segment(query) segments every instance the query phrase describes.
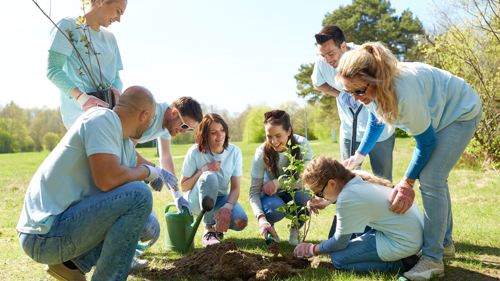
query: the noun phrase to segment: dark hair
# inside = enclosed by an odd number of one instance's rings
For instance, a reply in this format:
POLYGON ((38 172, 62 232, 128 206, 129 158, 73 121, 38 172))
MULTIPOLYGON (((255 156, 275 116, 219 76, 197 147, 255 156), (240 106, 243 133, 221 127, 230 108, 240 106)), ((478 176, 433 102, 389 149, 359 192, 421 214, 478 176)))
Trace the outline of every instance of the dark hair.
POLYGON ((174 108, 178 109, 183 118, 188 117, 193 118, 196 122, 200 123, 202 121, 203 115, 201 107, 197 100, 187 96, 186 96, 179 98, 170 104, 169 108, 174 109, 174 108))
POLYGON ((210 132, 210 125, 214 122, 220 123, 223 127, 226 134, 225 137, 223 147, 225 149, 227 149, 229 141, 229 136, 228 127, 226 123, 221 116, 215 113, 209 113, 204 116, 203 119, 198 126, 196 132, 196 142, 198 145, 198 150, 202 153, 206 153, 213 154, 209 147, 208 140, 210 132))
MULTIPOLYGON (((279 176, 278 166, 277 166, 279 158, 279 153, 274 149, 270 143, 266 140, 264 145, 263 152, 263 157, 264 163, 276 178, 280 177, 279 176)), ((288 147, 293 147, 298 144, 293 132, 293 128, 292 128, 289 114, 285 112, 284 116, 279 119, 274 116, 271 116, 267 118, 265 117, 263 121, 264 125, 270 124, 273 125, 281 125, 286 132, 291 128, 291 133, 287 141, 290 140, 292 144, 288 147)), ((292 155, 297 159, 302 159, 301 149, 298 147, 292 150, 292 155)), ((295 175, 296 179, 299 175, 295 175)), ((288 170, 286 173, 289 174, 288 170)))
POLYGON ((339 48, 341 48, 341 44, 346 40, 343 32, 338 26, 334 25, 327 25, 323 27, 323 29, 317 34, 315 34, 315 36, 317 44, 321 45, 330 40, 331 39, 333 39, 333 44, 339 48))

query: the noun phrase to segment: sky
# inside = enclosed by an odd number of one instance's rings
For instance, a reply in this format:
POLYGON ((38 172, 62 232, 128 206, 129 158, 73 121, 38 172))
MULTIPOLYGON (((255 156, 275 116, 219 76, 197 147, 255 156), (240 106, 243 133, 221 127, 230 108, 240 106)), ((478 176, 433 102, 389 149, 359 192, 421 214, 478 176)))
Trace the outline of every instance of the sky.
MULTIPOLYGON (((114 23, 108 28, 117 38, 124 67, 120 74, 125 88, 134 85, 146 86, 158 100, 170 102, 182 96, 188 95, 205 104, 213 104, 232 113, 243 111, 247 106, 263 103, 276 106, 286 101, 295 101, 305 105, 305 100, 297 96, 295 76, 301 64, 315 62, 318 53, 313 34, 320 32, 325 14, 343 6, 351 4, 351 0, 328 1, 268 0, 241 1, 231 0, 192 0, 188 1, 156 0, 130 0, 120 23, 114 23)), ((0 11, 0 34, 2 43, 0 47, 0 79, 3 90, 0 96, 0 106, 12 101, 24 108, 42 107, 57 108, 60 103, 59 91, 46 77, 46 62, 52 25, 31 0, 18 0, 4 2, 0 11)), ((48 12, 51 1, 51 17, 56 22, 67 16, 81 15, 80 0, 36 0, 48 12)), ((429 4, 423 1, 392 0, 391 5, 399 15, 408 8, 426 24, 430 18, 425 10, 429 4)))

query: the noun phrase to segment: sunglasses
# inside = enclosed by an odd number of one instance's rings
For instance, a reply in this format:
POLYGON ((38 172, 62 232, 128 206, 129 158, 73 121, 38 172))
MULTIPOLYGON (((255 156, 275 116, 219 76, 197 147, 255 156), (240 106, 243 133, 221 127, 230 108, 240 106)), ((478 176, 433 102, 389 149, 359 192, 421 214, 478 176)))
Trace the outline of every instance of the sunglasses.
POLYGON ((282 119, 286 114, 286 112, 282 110, 275 110, 264 113, 265 120, 271 117, 275 117, 277 119, 282 119))
POLYGON ((177 110, 178 115, 182 122, 181 126, 180 127, 181 129, 186 130, 189 132, 191 132, 195 130, 196 129, 189 126, 189 125, 185 123, 179 110, 177 110))
POLYGON ((370 81, 365 88, 364 90, 355 90, 348 92, 350 91, 345 91, 348 93, 352 96, 354 97, 355 96, 359 96, 361 97, 366 95, 365 91, 367 90, 370 84, 370 81))
POLYGON ((325 189, 328 184, 328 180, 325 185, 319 193, 314 193, 315 195, 316 196, 320 198, 324 198, 323 195, 323 193, 325 189))

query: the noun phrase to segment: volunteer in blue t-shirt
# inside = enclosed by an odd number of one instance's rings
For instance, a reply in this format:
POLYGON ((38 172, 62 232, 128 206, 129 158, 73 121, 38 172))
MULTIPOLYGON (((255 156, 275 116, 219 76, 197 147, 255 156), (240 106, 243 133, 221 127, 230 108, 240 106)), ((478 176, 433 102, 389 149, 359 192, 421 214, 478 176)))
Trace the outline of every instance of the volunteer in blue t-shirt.
POLYGON ((393 183, 363 171, 351 171, 347 169, 333 158, 320 156, 312 160, 306 167, 303 174, 303 181, 319 198, 311 199, 317 204, 336 202, 336 210, 338 221, 335 235, 331 238, 318 244, 302 243, 295 248, 294 253, 298 258, 306 258, 321 254, 330 254, 333 265, 338 269, 350 271, 376 271, 387 272, 408 271, 420 260, 416 254, 420 251, 423 241, 423 215, 417 205, 413 205, 406 213, 401 215, 391 212, 388 208, 390 204, 387 200, 392 191, 393 183), (351 241, 351 234, 363 232, 367 224, 372 229, 351 241))
MULTIPOLYGON (((296 206, 306 206, 309 199, 309 195, 303 192, 301 180, 297 177, 298 183, 295 184, 295 196, 293 197, 287 192, 280 192, 283 190, 280 185, 279 177, 285 174, 283 168, 290 166, 290 160, 283 154, 288 148, 288 142, 290 141, 292 147, 299 145, 305 149, 297 147, 292 150, 292 155, 297 159, 308 159, 305 164, 312 158, 312 153, 308 140, 301 136, 294 134, 289 114, 282 110, 275 110, 264 113, 264 124, 266 136, 266 141, 260 146, 256 150, 253 161, 251 175, 251 186, 249 190, 250 203, 255 216, 258 220, 260 234, 267 240, 267 232, 270 232, 275 241, 281 242, 274 228, 275 223, 285 218, 286 213, 276 210, 294 199, 296 206), (303 151, 307 154, 302 155, 303 151)), ((296 227, 291 227, 289 233, 289 244, 293 245, 297 245, 299 241, 298 235, 300 229, 305 222, 299 221, 300 225, 298 230, 296 227)), ((306 214, 310 213, 305 210, 301 210, 298 215, 306 214)))
POLYGON ((181 174, 181 187, 195 215, 199 214, 202 210, 202 201, 205 196, 209 196, 216 200, 213 210, 206 212, 203 219, 205 229, 202 240, 203 246, 218 244, 223 238, 223 233, 229 229, 240 231, 246 227, 248 220, 246 213, 238 201, 240 194, 240 185, 242 173, 242 152, 238 147, 229 143, 229 133, 227 124, 220 115, 213 113, 205 114, 196 131, 196 144, 191 147, 186 154, 181 174))
MULTIPOLYGON (((338 27, 334 25, 326 25, 319 33, 315 35, 319 53, 311 78, 315 89, 327 94, 331 95, 337 98, 337 106, 340 119, 341 120, 340 135, 341 159, 346 161, 351 155, 351 145, 353 129, 353 118, 355 113, 360 110, 357 116, 356 139, 356 144, 355 149, 359 146, 364 135, 368 124, 369 111, 363 106, 359 109, 361 103, 352 101, 349 97, 343 90, 342 84, 335 81, 339 61, 343 54, 351 50, 357 49, 359 46, 352 43, 346 43, 343 31, 338 27)), ((386 127, 377 139, 373 148, 369 153, 372 170, 375 175, 383 177, 392 182, 393 151, 395 140, 394 128, 386 127)))
POLYGON ((389 199, 392 203, 390 210, 399 214, 404 213, 412 206, 415 194, 413 187, 415 180, 419 179, 424 211, 424 241, 420 262, 409 272, 405 273, 406 277, 412 280, 425 280, 444 274, 443 257, 455 257, 452 235, 453 223, 449 188, 447 183, 449 174, 466 148, 478 126, 482 115, 482 104, 479 96, 464 80, 447 72, 422 63, 400 63, 394 55, 380 42, 370 42, 364 44, 358 49, 344 55, 339 64, 337 77, 354 99, 363 103, 371 111, 369 127, 356 154, 345 162, 346 167, 356 167, 373 146, 373 143, 385 126, 397 126, 414 136, 417 144, 404 178, 398 183, 389 199))
POLYGON ((70 17, 64 18, 56 24, 61 31, 56 28, 52 29, 52 34, 48 57, 47 78, 60 89, 61 113, 65 127, 69 129, 79 116, 90 108, 96 106, 108 107, 107 103, 87 94, 98 90, 95 85, 105 88, 110 87, 115 95, 115 99, 119 99, 123 86, 118 72, 123 69, 121 58, 117 42, 113 34, 105 28, 115 22, 119 22, 127 6, 127 0, 117 0, 113 1, 101 0, 92 0, 84 17, 86 23, 81 23, 78 18, 70 17), (98 55, 88 55, 89 50, 86 46, 88 41, 92 42, 93 49, 98 55), (70 38, 87 66, 87 68, 81 63, 78 54, 66 37, 70 38), (88 25, 85 34, 82 28, 84 24, 88 25), (84 35, 88 40, 81 40, 84 35), (87 71, 91 71, 91 76, 87 71))

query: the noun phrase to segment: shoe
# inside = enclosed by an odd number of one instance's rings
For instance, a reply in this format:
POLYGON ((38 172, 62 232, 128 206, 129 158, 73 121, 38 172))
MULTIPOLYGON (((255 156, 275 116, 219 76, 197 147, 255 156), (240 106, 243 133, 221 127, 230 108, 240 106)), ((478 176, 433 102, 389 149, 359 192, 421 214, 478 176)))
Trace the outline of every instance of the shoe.
POLYGON ((442 261, 438 262, 433 262, 429 260, 424 258, 420 258, 419 262, 409 271, 404 273, 404 277, 410 280, 428 280, 434 277, 444 277, 444 265, 442 261))
POLYGON ((149 265, 149 261, 148 260, 144 260, 138 259, 134 257, 132 260, 131 265, 131 271, 135 270, 139 270, 144 268, 148 266, 149 265))
POLYGON ((407 272, 411 270, 418 262, 420 258, 420 257, 416 255, 414 255, 401 259, 401 261, 405 269, 404 272, 407 272))
POLYGON ((455 258, 455 249, 454 244, 449 245, 451 246, 444 247, 443 258, 451 259, 455 258))
POLYGON ((224 239, 224 233, 222 232, 218 232, 217 230, 216 235, 217 239, 220 241, 224 239))
MULTIPOLYGON (((292 245, 298 245, 299 243, 299 239, 297 237, 297 233, 295 229, 291 228, 290 229, 289 240, 289 244, 292 245)), ((300 236, 300 232, 299 230, 299 234, 300 236)))
POLYGON ((216 232, 212 231, 208 231, 206 232, 205 232, 202 239, 202 243, 204 247, 208 247, 206 246, 217 244, 221 242, 217 239, 217 235, 216 232))
POLYGON ((62 281, 86 281, 86 279, 85 275, 81 270, 77 269, 70 269, 63 264, 61 263, 62 264, 51 265, 47 265, 44 269, 47 273, 56 279, 62 281))

